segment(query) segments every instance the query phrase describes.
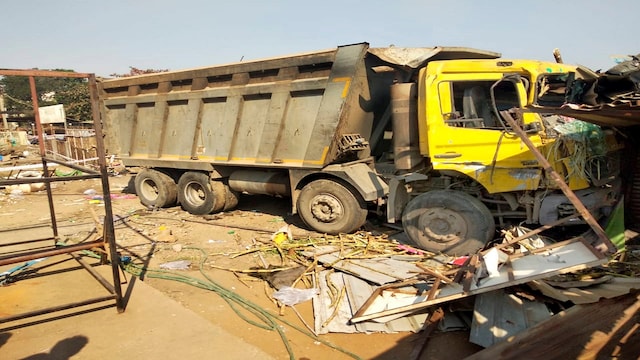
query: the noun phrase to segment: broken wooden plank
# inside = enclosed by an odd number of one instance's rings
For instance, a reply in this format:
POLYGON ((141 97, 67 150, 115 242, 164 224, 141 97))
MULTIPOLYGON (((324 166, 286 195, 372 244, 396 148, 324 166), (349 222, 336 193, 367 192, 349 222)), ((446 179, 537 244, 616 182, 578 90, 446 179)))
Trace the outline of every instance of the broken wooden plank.
POLYGON ((469 338, 470 342, 484 347, 488 347, 505 340, 530 327, 551 317, 551 313, 543 303, 528 300, 520 298, 513 294, 508 294, 502 289, 477 295, 475 299, 474 313, 469 338))
POLYGON ((469 292, 464 292, 461 284, 453 283, 443 286, 435 299, 426 301, 426 297, 415 297, 412 303, 396 306, 376 304, 376 309, 387 308, 377 312, 370 309, 360 309, 357 313, 361 316, 355 316, 350 320, 355 323, 380 317, 421 310, 437 304, 520 284, 534 280, 546 278, 558 274, 575 271, 603 264, 608 260, 592 252, 589 245, 577 239, 571 239, 554 245, 543 250, 527 254, 526 256, 510 257, 513 279, 510 279, 509 271, 503 268, 499 272, 499 276, 489 277, 472 283, 469 292))
POLYGON ((468 268, 466 269, 462 279, 463 291, 466 293, 470 291, 472 283, 476 277, 476 273, 479 267, 480 259, 479 254, 472 255, 468 265, 468 268))
POLYGON ((426 324, 425 329, 422 333, 422 338, 414 347, 409 355, 408 360, 419 360, 421 357, 425 349, 432 332, 437 328, 439 321, 444 317, 444 311, 441 309, 436 309, 431 315, 428 320, 426 324))
POLYGON ((640 351, 640 301, 640 291, 634 291, 633 293, 587 305, 577 305, 555 315, 548 320, 540 323, 506 341, 497 344, 470 356, 466 360, 500 359, 504 360, 541 359, 636 359, 640 351))
POLYGON ((441 279, 439 278, 437 278, 429 291, 427 295, 427 300, 431 300, 434 299, 437 292, 439 288, 441 283, 441 279))
POLYGON ((452 280, 439 272, 435 270, 429 268, 421 264, 417 263, 416 262, 416 266, 420 268, 425 274, 429 275, 441 280, 442 282, 446 283, 450 283, 452 280))

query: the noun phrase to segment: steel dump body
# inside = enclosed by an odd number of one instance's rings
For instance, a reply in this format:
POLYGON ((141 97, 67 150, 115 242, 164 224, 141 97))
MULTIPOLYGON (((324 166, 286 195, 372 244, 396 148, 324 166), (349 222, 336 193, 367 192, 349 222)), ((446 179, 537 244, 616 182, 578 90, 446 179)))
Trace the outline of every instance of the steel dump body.
POLYGON ((367 44, 355 44, 320 52, 189 70, 153 74, 101 81, 100 87, 108 149, 122 158, 124 165, 209 170, 218 165, 254 167, 319 169, 347 158, 344 154, 357 151, 359 160, 371 156, 367 144, 375 124, 381 121, 389 103, 389 87, 397 78, 397 72, 408 74, 431 58, 462 57, 493 58, 495 53, 453 48, 428 48, 404 49, 405 63, 398 64, 397 56, 390 56, 382 49, 369 49, 367 44), (380 65, 391 65, 395 71, 377 73, 371 70, 380 65), (370 51, 378 50, 373 56, 370 51), (413 53, 405 50, 418 50, 413 53))
POLYGON ((101 94, 104 101, 104 119, 107 125, 110 150, 121 156, 126 165, 211 169, 210 164, 252 166, 319 168, 335 161, 340 149, 337 143, 344 135, 369 133, 373 115, 364 111, 357 103, 360 97, 370 98, 363 61, 367 46, 361 45, 304 55, 191 70, 162 73, 143 76, 102 81, 101 94))

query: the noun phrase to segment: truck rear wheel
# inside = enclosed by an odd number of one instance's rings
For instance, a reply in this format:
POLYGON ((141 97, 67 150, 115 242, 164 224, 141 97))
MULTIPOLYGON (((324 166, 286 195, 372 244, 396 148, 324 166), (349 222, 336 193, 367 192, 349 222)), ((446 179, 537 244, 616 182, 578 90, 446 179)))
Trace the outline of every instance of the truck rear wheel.
POLYGON ((462 255, 475 252, 482 248, 485 244, 493 238, 495 230, 495 222, 491 213, 487 207, 475 197, 459 191, 449 190, 434 190, 420 195, 411 200, 403 211, 403 227, 410 240, 421 248, 436 253, 440 252, 451 255, 462 255))
POLYGON ((355 231, 365 223, 367 214, 366 204, 362 198, 340 183, 331 180, 323 179, 312 181, 303 187, 298 198, 297 206, 299 214, 306 225, 318 232, 330 234, 347 233, 355 231))
POLYGON ((143 205, 157 208, 168 207, 175 205, 177 197, 177 189, 176 184, 170 176, 157 170, 149 169, 144 169, 136 175, 134 182, 136 193, 143 205))
POLYGON ((221 210, 224 206, 224 201, 220 201, 220 197, 224 200, 224 187, 221 192, 218 186, 213 185, 206 173, 196 172, 186 172, 180 178, 178 184, 178 199, 183 209, 194 215, 202 215, 209 214, 213 212, 221 210))

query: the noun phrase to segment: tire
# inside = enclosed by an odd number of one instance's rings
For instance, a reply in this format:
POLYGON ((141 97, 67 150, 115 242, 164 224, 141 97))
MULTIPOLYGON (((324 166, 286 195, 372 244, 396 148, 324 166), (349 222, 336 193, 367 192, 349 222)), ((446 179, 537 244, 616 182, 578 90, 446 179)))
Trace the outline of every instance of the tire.
POLYGON ((223 211, 225 207, 226 199, 226 190, 225 185, 220 181, 214 180, 210 182, 211 189, 215 198, 213 211, 212 209, 212 213, 223 211))
POLYGON ((411 241, 420 248, 437 253, 441 252, 450 255, 463 255, 476 252, 485 246, 487 242, 493 239, 495 231, 495 221, 489 209, 478 199, 468 194, 459 191, 449 190, 434 190, 420 195, 411 200, 403 211, 402 221, 405 232, 411 241))
POLYGON ((311 182, 302 188, 297 203, 297 208, 300 216, 306 225, 318 232, 329 234, 350 233, 360 228, 365 223, 367 215, 366 205, 363 199, 356 193, 338 182, 324 179, 320 179, 311 182))
POLYGON ((136 193, 142 204, 148 207, 162 208, 176 205, 177 195, 177 186, 173 179, 168 175, 157 170, 149 169, 144 169, 136 175, 134 183, 136 193))
POLYGON ((239 192, 236 191, 232 189, 227 185, 225 185, 225 204, 223 210, 226 211, 234 209, 238 204, 239 200, 239 192))
POLYGON ((219 200, 221 195, 217 188, 213 190, 209 177, 206 173, 198 172, 185 172, 180 178, 178 184, 178 200, 185 211, 195 215, 205 215, 220 210, 225 204, 219 200))

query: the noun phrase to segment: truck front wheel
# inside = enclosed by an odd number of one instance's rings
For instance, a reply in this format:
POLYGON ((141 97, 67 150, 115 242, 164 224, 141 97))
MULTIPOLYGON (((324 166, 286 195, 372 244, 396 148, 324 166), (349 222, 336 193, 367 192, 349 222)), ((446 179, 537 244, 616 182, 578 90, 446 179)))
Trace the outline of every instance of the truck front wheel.
POLYGON ((224 187, 219 187, 211 183, 209 177, 206 173, 196 172, 186 172, 180 178, 178 184, 178 199, 183 209, 192 214, 197 215, 202 215, 209 214, 216 211, 220 211, 224 206, 224 187))
POLYGON ((434 190, 420 195, 411 200, 403 211, 402 221, 405 232, 411 241, 421 248, 436 253, 440 252, 451 255, 462 255, 476 252, 493 238, 495 230, 495 222, 489 209, 478 199, 468 194, 453 190, 434 190))
POLYGON ((176 204, 177 194, 177 189, 176 184, 170 176, 162 172, 151 169, 142 169, 136 176, 134 181, 136 193, 143 205, 153 207, 159 208, 172 206, 176 204))
POLYGON ((366 204, 362 198, 340 183, 331 180, 321 179, 311 182, 303 187, 298 198, 297 207, 300 216, 306 225, 318 232, 330 234, 349 233, 354 231, 361 227, 365 223, 367 214, 366 204))

